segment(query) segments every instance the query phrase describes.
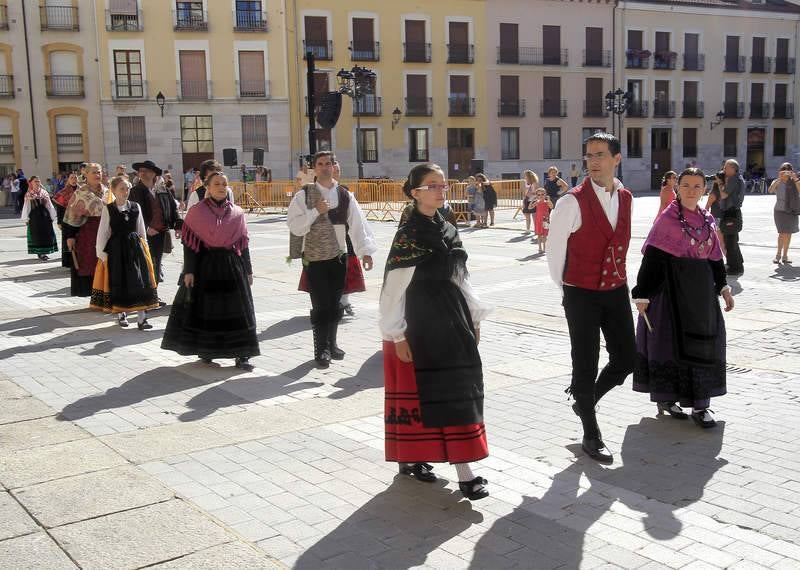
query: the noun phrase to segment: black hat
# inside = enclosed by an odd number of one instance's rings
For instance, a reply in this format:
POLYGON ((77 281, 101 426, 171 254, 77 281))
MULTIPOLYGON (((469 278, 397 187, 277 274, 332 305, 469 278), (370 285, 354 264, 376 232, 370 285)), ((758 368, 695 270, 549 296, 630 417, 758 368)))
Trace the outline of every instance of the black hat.
POLYGON ((142 168, 148 169, 154 172, 156 175, 161 176, 163 171, 154 163, 150 160, 145 160, 144 162, 140 162, 132 164, 132 168, 137 171, 142 168))

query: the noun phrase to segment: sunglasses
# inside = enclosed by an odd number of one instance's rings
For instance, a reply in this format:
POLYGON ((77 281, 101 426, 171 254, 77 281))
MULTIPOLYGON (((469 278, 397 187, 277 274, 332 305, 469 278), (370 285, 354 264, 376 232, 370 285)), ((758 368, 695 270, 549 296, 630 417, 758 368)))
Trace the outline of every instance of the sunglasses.
POLYGON ((446 184, 431 184, 422 186, 416 188, 416 190, 423 190, 444 191, 449 191, 450 186, 446 184))

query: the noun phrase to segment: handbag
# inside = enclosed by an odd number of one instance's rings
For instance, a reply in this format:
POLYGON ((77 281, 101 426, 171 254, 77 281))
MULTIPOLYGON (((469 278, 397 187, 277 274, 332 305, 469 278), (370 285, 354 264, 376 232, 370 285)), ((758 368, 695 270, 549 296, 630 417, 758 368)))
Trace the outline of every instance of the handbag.
POLYGON ((743 227, 743 220, 740 208, 730 208, 723 211, 722 214, 720 224, 720 230, 723 234, 728 235, 737 234, 741 232, 743 227))
POLYGON ((163 253, 168 254, 172 253, 173 249, 173 244, 170 232, 167 230, 164 237, 164 242, 163 253))
POLYGON ((797 183, 786 183, 786 212, 787 212, 793 215, 800 215, 800 193, 798 190, 797 183))
MULTIPOLYGON (((301 259, 303 255, 305 236, 297 236, 290 231, 289 240, 289 254, 287 260, 301 259)), ((302 188, 305 192, 305 205, 307 209, 310 209, 309 200, 309 187, 312 185, 306 185, 302 188)))

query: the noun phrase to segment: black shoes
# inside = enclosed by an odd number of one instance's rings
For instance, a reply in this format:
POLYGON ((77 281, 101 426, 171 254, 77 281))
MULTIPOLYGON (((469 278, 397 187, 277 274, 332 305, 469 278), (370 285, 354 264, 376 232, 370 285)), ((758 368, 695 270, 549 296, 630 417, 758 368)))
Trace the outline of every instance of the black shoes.
POLYGON ((255 368, 249 361, 249 357, 237 357, 235 360, 235 367, 242 370, 247 371, 251 371, 255 368))
POLYGON ((210 365, 208 364, 212 364, 213 360, 212 358, 203 356, 200 356, 200 360, 205 364, 210 365))
POLYGON ((349 316, 354 316, 354 311, 351 304, 348 304, 344 305, 340 305, 340 310, 341 310, 349 316))
POLYGON ((343 360, 346 354, 337 344, 338 322, 329 323, 328 334, 328 347, 331 359, 339 361, 343 360))
POLYGON ((664 413, 668 413, 672 417, 676 419, 688 419, 689 416, 683 410, 683 409, 674 402, 658 402, 657 407, 659 414, 664 413))
POLYGON ((411 476, 419 481, 429 483, 435 482, 437 479, 436 475, 432 473, 433 466, 426 463, 416 463, 412 464, 406 463, 399 463, 399 473, 405 475, 411 476))
POLYGON ((712 428, 716 426, 716 422, 712 414, 713 410, 707 409, 705 410, 693 411, 691 415, 692 420, 700 427, 707 429, 712 428))
POLYGON ((127 319, 127 314, 123 312, 122 314, 121 312, 118 318, 118 322, 119 326, 123 328, 127 328, 129 325, 129 323, 127 319))
POLYGON ((478 500, 489 496, 489 491, 485 488, 489 481, 479 476, 472 480, 465 482, 459 482, 459 489, 465 498, 472 500, 478 500))
POLYGON ((589 438, 584 437, 582 441, 582 449, 588 456, 597 461, 603 463, 613 463, 613 456, 604 443, 599 433, 598 436, 589 438))
POLYGON ((149 330, 153 328, 153 327, 146 319, 142 321, 137 323, 137 326, 140 331, 147 330, 149 330))

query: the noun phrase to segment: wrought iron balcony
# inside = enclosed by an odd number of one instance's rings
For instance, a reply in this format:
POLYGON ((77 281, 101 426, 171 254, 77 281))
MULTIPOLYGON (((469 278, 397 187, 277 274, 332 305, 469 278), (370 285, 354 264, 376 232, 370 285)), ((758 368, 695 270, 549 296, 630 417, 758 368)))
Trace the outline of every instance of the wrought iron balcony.
POLYGON ((705 54, 689 53, 685 53, 684 58, 683 69, 687 71, 704 71, 705 67, 705 54))
POLYGON ((774 74, 795 74, 795 58, 782 58, 775 58, 774 74))
POLYGON ((626 116, 630 118, 647 118, 649 115, 649 103, 646 101, 632 101, 627 110, 626 116))
POLYGON ((474 63, 474 44, 447 44, 447 55, 448 53, 447 62, 449 64, 470 64, 474 63))
POLYGON ((626 68, 631 69, 649 69, 651 52, 647 50, 629 49, 626 52, 626 68))
POLYGON ((260 9, 237 9, 233 11, 234 31, 241 32, 264 32, 268 31, 267 12, 260 9))
POLYGON ((208 18, 207 11, 203 10, 187 9, 179 9, 173 11, 173 22, 175 31, 208 31, 208 18))
POLYGON ((107 10, 105 11, 106 23, 106 27, 107 31, 139 32, 143 30, 143 23, 141 11, 131 12, 122 12, 107 10))
POLYGON ((547 49, 536 47, 498 47, 498 51, 497 64, 541 65, 547 65, 568 66, 568 49, 547 49))
POLYGON ((406 108, 405 116, 432 116, 432 97, 409 97, 405 98, 406 108))
POLYGON ((653 100, 653 117, 662 118, 675 118, 675 101, 653 100))
POLYGON ((79 16, 78 7, 72 6, 40 6, 40 18, 41 30, 79 31, 79 16))
POLYGON ((752 119, 766 119, 770 118, 770 104, 768 103, 750 102, 750 112, 749 117, 752 119))
POLYGON ((177 81, 177 95, 179 100, 186 101, 199 101, 210 100, 212 97, 212 81, 198 80, 182 79, 177 81))
POLYGON ((270 81, 262 80, 239 79, 241 80, 236 81, 236 87, 237 97, 240 99, 267 99, 270 95, 270 81))
POLYGON ((744 117, 744 103, 740 102, 731 102, 725 101, 723 107, 723 111, 726 118, 733 119, 740 119, 744 117))
POLYGON ((147 89, 146 82, 142 81, 133 83, 116 81, 111 81, 111 94, 113 100, 141 100, 147 98, 147 89))
POLYGON ((457 95, 457 96, 449 96, 449 116, 475 116, 476 109, 475 108, 475 98, 457 95))
POLYGON ((751 56, 751 73, 770 73, 772 66, 772 58, 764 56, 751 56))
POLYGON ((606 109, 605 100, 601 98, 602 99, 592 99, 584 101, 584 117, 608 117, 610 112, 606 109))
POLYGON ((683 109, 682 118, 704 118, 704 103, 699 101, 691 100, 683 100, 683 109))
POLYGON ((320 60, 333 60, 333 46, 331 40, 303 40, 303 56, 305 59, 307 52, 311 51, 315 59, 320 60))
POLYGON ((79 133, 75 134, 56 134, 57 151, 61 153, 83 153, 83 135, 79 133))
POLYGON ((673 52, 655 52, 653 55, 653 69, 662 70, 672 70, 676 69, 677 59, 677 53, 673 52))
POLYGON ((50 75, 45 77, 46 95, 49 97, 72 97, 81 98, 85 96, 84 87, 84 77, 77 75, 50 75))
POLYGON ((541 99, 540 117, 567 117, 567 100, 547 99, 541 99))
POLYGON ((773 118, 778 119, 794 119, 793 107, 793 103, 780 102, 776 102, 773 106, 773 118))
POLYGON ((583 50, 583 67, 611 67, 611 50, 583 50))
POLYGON ((380 42, 352 41, 350 45, 351 61, 380 61, 380 42))
POLYGON ((501 99, 498 102, 498 116, 501 117, 505 116, 510 117, 526 117, 526 99, 505 100, 501 99))
POLYGON ((746 56, 730 56, 726 55, 725 58, 724 71, 727 72, 737 73, 741 73, 745 72, 746 66, 746 56))
POLYGON ((13 75, 0 75, 0 98, 14 98, 15 96, 13 75))
POLYGON ((418 42, 408 43, 403 43, 404 47, 404 62, 410 62, 431 63, 431 44, 418 42))
POLYGON ((371 94, 368 94, 359 99, 353 101, 353 116, 380 116, 382 113, 382 98, 371 94))

